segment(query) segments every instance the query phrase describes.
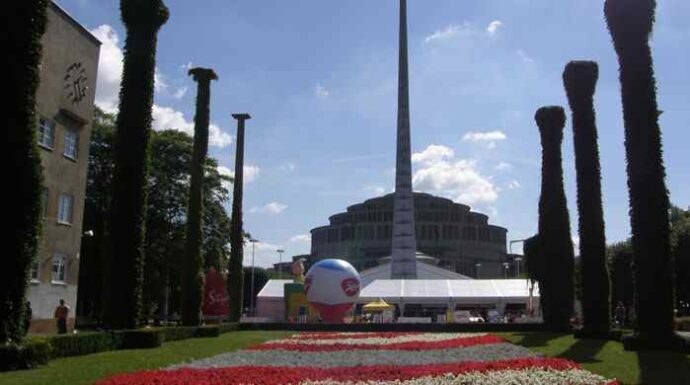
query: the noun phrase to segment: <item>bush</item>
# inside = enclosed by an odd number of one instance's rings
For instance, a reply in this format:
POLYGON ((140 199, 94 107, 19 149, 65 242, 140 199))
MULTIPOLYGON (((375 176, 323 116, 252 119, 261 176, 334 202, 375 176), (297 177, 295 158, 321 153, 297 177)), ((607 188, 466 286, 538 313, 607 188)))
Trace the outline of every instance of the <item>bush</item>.
POLYGON ((159 329, 163 336, 163 342, 168 342, 177 341, 196 337, 198 327, 190 326, 192 327, 164 327, 159 329))
POLYGON ((49 341, 52 347, 54 357, 62 357, 77 356, 118 349, 118 347, 112 333, 106 332, 93 332, 68 335, 63 335, 52 337, 49 341))
POLYGON ((218 325, 217 325, 220 334, 222 334, 239 330, 239 327, 237 323, 223 323, 218 325))
POLYGON ((29 369, 34 368, 40 365, 44 365, 50 360, 52 347, 46 340, 41 339, 27 340, 23 345, 9 344, 0 346, 0 371, 4 371, 22 369, 29 369))
POLYGON ((138 329, 134 330, 122 330, 113 332, 113 338, 117 347, 120 349, 144 349, 160 347, 163 341, 164 335, 162 331, 158 329, 138 329))
POLYGON ((197 328, 196 333, 196 337, 218 337, 220 334, 220 329, 218 326, 214 325, 209 325, 211 326, 202 326, 197 328))

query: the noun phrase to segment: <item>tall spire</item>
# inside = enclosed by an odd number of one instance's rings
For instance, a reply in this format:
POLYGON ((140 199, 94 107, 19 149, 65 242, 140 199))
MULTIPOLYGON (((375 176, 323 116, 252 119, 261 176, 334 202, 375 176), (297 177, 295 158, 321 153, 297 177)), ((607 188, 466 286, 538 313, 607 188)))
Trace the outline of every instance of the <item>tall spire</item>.
POLYGON ((408 74, 407 35, 407 13, 406 0, 400 0, 399 51, 399 71, 397 133, 396 162, 396 183, 394 197, 394 205, 393 222, 391 279, 415 279, 417 275, 416 261, 415 257, 416 247, 415 222, 412 185, 409 104, 408 74))

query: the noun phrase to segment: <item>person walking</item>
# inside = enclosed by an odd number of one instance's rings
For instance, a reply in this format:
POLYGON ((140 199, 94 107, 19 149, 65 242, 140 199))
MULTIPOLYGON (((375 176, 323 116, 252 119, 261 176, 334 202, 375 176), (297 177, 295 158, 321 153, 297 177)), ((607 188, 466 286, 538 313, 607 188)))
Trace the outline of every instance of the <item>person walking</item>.
POLYGON ((54 313, 54 317, 57 321, 58 334, 63 334, 67 333, 67 321, 69 313, 70 308, 66 305, 64 300, 60 298, 59 304, 56 308, 54 313))

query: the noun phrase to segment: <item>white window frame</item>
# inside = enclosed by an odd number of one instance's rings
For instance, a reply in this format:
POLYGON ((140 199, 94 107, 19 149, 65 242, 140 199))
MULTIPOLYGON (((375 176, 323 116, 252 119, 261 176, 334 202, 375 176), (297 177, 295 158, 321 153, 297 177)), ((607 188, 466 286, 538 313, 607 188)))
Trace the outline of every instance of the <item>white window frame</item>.
POLYGON ((32 283, 36 283, 40 282, 40 263, 38 259, 34 259, 31 264, 30 269, 30 282, 32 283))
POLYGON ((49 119, 41 117, 39 120, 38 132, 38 137, 37 139, 39 146, 50 150, 54 150, 55 141, 56 127, 56 123, 49 119), (50 132, 49 136, 46 133, 46 128, 50 128, 50 132), (47 139, 45 138, 49 138, 49 142, 47 139))
POLYGON ((65 284, 67 279, 67 256, 63 254, 57 253, 53 255, 52 259, 51 276, 51 283, 58 284, 65 284), (55 270, 57 265, 57 271, 55 270))
POLYGON ((57 222, 60 224, 71 225, 73 220, 74 200, 74 196, 69 194, 60 194, 59 200, 57 222), (66 206, 66 202, 70 202, 68 208, 66 206))
POLYGON ((79 133, 75 130, 70 129, 66 129, 65 132, 63 150, 63 155, 68 158, 73 160, 77 160, 78 156, 79 137, 79 133))
POLYGON ((48 216, 48 212, 49 194, 49 189, 44 187, 41 192, 41 202, 42 208, 41 206, 42 213, 42 217, 45 218, 48 216))

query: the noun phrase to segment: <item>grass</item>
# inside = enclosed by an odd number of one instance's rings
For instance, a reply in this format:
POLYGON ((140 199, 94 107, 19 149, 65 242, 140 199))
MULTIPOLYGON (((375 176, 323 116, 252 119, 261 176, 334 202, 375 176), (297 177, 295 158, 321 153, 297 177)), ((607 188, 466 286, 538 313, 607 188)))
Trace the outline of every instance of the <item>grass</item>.
POLYGON ((166 343, 161 348, 141 350, 123 350, 106 352, 78 357, 72 357, 53 360, 47 365, 38 369, 0 373, 0 385, 86 385, 114 374, 149 369, 154 369, 182 362, 211 356, 243 348, 248 345, 282 337, 292 333, 267 331, 251 332, 239 331, 224 334, 214 338, 198 338, 166 343))
POLYGON ((586 369, 592 372, 600 374, 608 378, 615 378, 627 385, 686 385, 690 384, 690 356, 682 353, 650 352, 632 352, 624 351, 622 344, 616 341, 594 340, 578 340, 571 335, 552 333, 496 333, 512 342, 548 356, 566 358, 580 363, 586 369))

